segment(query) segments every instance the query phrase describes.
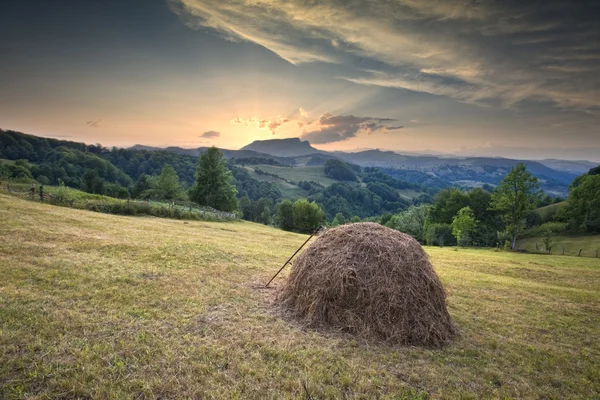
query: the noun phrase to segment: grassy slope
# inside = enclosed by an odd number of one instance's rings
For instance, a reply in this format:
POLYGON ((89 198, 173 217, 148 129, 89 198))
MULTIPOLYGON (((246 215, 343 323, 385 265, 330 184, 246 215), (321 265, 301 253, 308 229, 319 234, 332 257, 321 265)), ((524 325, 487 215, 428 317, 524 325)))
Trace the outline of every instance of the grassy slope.
POLYGON ((555 213, 557 208, 565 204, 567 202, 563 201, 558 203, 552 204, 542 207, 536 209, 535 212, 539 214, 544 220, 545 221, 549 220, 551 215, 555 213))
POLYGON ((298 181, 302 180, 309 181, 315 181, 320 183, 325 186, 328 186, 339 181, 330 178, 325 175, 323 166, 286 167, 282 167, 267 165, 257 165, 256 167, 261 169, 267 172, 272 173, 292 181, 298 181))
MULTIPOLYGON (((291 181, 299 181, 301 180, 318 182, 325 186, 328 186, 339 181, 329 178, 325 174, 322 166, 318 166, 284 167, 265 165, 257 165, 256 167, 270 173, 276 174, 291 181)), ((295 198, 306 197, 306 192, 302 190, 291 191, 290 185, 279 180, 254 173, 254 166, 250 167, 246 167, 251 173, 254 178, 261 180, 268 180, 277 184, 284 195, 289 194, 295 198)), ((410 189, 397 190, 401 196, 408 200, 418 197, 424 193, 410 189)))
MULTIPOLYGON (((595 257, 597 249, 600 256, 600 235, 582 235, 580 236, 558 236, 552 237, 552 253, 557 254, 562 254, 564 246, 564 255, 578 255, 580 249, 582 249, 581 256, 588 257, 595 257)), ((530 238, 524 238, 518 241, 519 247, 530 252, 535 252, 537 242, 539 249, 544 249, 544 237, 532 237, 530 238)))
POLYGON ((260 181, 265 181, 274 183, 281 192, 283 197, 287 199, 294 200, 301 198, 305 198, 308 196, 308 192, 297 186, 286 182, 279 179, 275 178, 265 175, 255 174, 253 166, 247 166, 245 167, 251 175, 251 177, 260 181))
MULTIPOLYGON (((600 394, 600 341, 596 340, 600 327, 600 261, 594 259, 515 254, 482 250, 427 249, 449 293, 449 310, 460 329, 462 336, 446 349, 395 348, 302 329, 276 316, 273 305, 275 290, 258 289, 306 237, 246 222, 226 223, 183 222, 163 219, 121 217, 38 204, 0 194, 0 398, 226 398, 302 398, 301 380, 305 380, 314 398, 412 398, 427 393, 434 398, 597 398, 600 394)), ((276 281, 276 287, 284 283, 284 276, 276 281)))

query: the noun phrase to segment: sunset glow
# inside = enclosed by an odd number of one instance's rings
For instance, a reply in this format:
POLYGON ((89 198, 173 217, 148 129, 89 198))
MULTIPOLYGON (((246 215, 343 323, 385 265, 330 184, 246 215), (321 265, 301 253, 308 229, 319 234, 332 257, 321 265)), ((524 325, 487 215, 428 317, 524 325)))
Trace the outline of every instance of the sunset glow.
POLYGON ((383 148, 398 151, 490 155, 538 158, 550 157, 600 160, 600 30, 597 5, 556 1, 545 3, 543 8, 483 2, 473 5, 458 1, 411 1, 368 3, 328 0, 313 6, 303 1, 140 0, 72 2, 68 7, 51 2, 11 2, 0 5, 0 92, 0 128, 111 146, 144 145, 194 147, 210 145, 235 149, 259 139, 299 137, 326 151, 383 148))

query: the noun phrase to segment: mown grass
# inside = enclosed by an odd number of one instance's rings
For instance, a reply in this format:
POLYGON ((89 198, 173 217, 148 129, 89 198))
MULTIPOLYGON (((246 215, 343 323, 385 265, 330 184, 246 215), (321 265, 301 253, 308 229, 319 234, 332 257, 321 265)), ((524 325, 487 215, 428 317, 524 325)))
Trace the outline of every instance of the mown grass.
POLYGON ((306 398, 302 381, 315 399, 352 398, 445 398, 598 398, 600 394, 600 342, 597 337, 600 327, 600 261, 595 259, 516 254, 483 250, 426 249, 448 292, 449 311, 460 329, 461 337, 444 349, 402 348, 303 329, 276 312, 276 289, 284 282, 286 273, 275 281, 275 289, 265 290, 260 288, 306 237, 246 222, 187 222, 146 217, 122 217, 45 205, 0 194, 0 399, 105 398, 178 398, 261 399, 306 398))
MULTIPOLYGON (((574 256, 578 256, 580 251, 582 257, 596 257, 597 252, 600 257, 600 235, 581 235, 565 236, 552 236, 552 246, 551 253, 557 255, 562 255, 564 250, 564 255, 574 256)), ((545 252, 544 237, 529 237, 518 240, 519 249, 527 250, 529 252, 545 252), (538 247, 536 250, 536 243, 538 247)))

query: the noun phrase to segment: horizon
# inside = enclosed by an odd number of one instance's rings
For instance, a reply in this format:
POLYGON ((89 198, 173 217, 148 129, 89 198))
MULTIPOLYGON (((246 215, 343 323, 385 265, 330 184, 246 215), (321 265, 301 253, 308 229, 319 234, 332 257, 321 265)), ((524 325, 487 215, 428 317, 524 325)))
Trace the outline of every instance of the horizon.
POLYGON ((4 128, 38 136, 127 148, 137 144, 156 147, 196 148, 214 145, 226 149, 238 149, 256 140, 301 138, 319 150, 353 152, 372 148, 399 153, 460 157, 493 157, 530 160, 600 161, 600 5, 553 0, 540 5, 476 3, 400 0, 396 3, 345 3, 329 0, 310 7, 303 2, 164 0, 133 0, 128 2, 94 0, 64 5, 41 1, 9 1, 0 7, 0 49, 3 55, 0 90, 8 95, 0 97, 0 124, 4 128))
MULTIPOLYGON (((154 146, 141 143, 136 143, 130 146, 112 146, 101 143, 92 143, 74 140, 62 137, 43 136, 35 135, 25 132, 18 132, 34 136, 51 139, 64 140, 82 143, 89 145, 100 145, 106 148, 111 148, 113 147, 127 149, 133 148, 137 146, 148 147, 163 150, 170 148, 180 148, 184 150, 195 150, 201 148, 206 148, 214 146, 222 150, 233 151, 238 151, 255 142, 277 141, 290 139, 308 143, 312 147, 320 151, 324 151, 332 154, 337 152, 348 153, 356 153, 368 151, 393 152, 400 155, 413 156, 430 156, 442 158, 496 158, 520 161, 537 161, 552 160, 574 162, 579 162, 600 163, 600 156, 597 160, 587 159, 573 159, 548 157, 542 158, 508 157, 497 155, 473 155, 465 154, 465 155, 449 153, 435 152, 427 150, 419 151, 408 151, 380 148, 360 148, 344 150, 331 150, 333 151, 320 150, 314 146, 307 140, 303 140, 297 137, 288 138, 256 140, 238 148, 229 148, 210 145, 191 147, 163 145, 165 146, 154 146)), ((0 128, 0 130, 9 131, 10 129, 0 128)))

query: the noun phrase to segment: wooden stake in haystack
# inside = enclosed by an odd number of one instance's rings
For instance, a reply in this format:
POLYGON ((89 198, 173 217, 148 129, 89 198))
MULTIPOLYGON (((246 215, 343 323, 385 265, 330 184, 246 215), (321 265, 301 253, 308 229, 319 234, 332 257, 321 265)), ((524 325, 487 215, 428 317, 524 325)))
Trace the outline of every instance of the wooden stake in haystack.
POLYGON ((393 344, 417 346, 439 347, 448 343, 459 333, 447 310, 445 289, 421 245, 411 236, 375 223, 353 223, 330 229, 315 240, 295 260, 289 276, 279 292, 278 304, 305 327, 345 332, 367 339, 383 340, 393 344))
POLYGON ((278 271, 269 281, 265 286, 266 289, 270 284, 281 272, 285 267, 287 265, 288 265, 293 258, 310 240, 313 237, 319 232, 323 229, 323 226, 319 226, 309 237, 292 255, 282 266, 278 271))

